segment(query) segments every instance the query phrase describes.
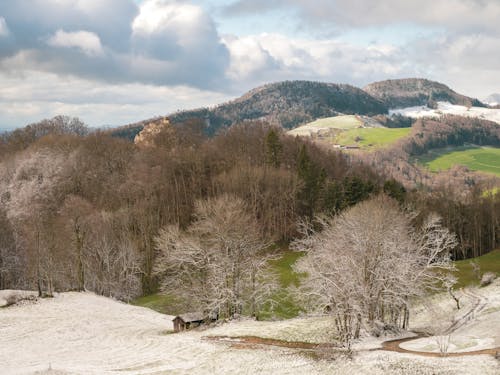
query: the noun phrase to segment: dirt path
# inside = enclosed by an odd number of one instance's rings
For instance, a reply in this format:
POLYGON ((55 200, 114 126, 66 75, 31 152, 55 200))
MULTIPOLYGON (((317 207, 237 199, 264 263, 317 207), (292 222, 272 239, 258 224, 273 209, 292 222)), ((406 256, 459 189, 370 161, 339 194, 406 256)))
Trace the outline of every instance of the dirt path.
POLYGON ((341 348, 329 343, 314 343, 290 341, 275 339, 265 338, 254 336, 206 336, 202 339, 230 344, 232 347, 239 348, 256 348, 260 346, 272 346, 296 349, 302 349, 311 350, 328 348, 329 349, 337 349, 341 350, 341 348))

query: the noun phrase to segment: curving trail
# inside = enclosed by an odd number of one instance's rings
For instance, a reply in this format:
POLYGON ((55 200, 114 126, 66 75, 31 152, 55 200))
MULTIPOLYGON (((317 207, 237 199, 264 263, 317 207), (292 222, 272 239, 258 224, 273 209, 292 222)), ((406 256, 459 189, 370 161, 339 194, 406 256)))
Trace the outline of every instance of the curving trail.
POLYGON ((474 317, 486 307, 488 303, 488 298, 471 290, 467 288, 463 289, 463 293, 474 301, 472 306, 469 311, 462 316, 451 324, 444 333, 449 335, 465 325, 469 322, 474 319, 474 317))
MULTIPOLYGON (((419 332, 415 332, 417 336, 401 339, 390 340, 382 343, 382 350, 411 354, 429 357, 457 357, 488 354, 497 357, 500 352, 500 347, 472 351, 462 352, 437 353, 435 352, 419 351, 401 348, 399 344, 431 336, 427 334, 419 332)), ((462 292, 474 301, 470 309, 464 314, 456 320, 444 331, 444 335, 449 335, 470 322, 477 316, 477 314, 484 310, 488 303, 489 299, 473 290, 466 288, 462 292)))

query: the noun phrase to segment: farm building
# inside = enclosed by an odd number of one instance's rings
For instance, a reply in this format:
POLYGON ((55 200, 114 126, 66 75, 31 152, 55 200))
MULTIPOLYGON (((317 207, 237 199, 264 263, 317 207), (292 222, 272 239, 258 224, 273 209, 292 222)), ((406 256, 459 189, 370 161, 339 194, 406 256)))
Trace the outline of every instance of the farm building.
POLYGON ((185 313, 177 316, 173 319, 174 329, 175 332, 178 332, 202 325, 201 324, 205 321, 203 313, 185 313))

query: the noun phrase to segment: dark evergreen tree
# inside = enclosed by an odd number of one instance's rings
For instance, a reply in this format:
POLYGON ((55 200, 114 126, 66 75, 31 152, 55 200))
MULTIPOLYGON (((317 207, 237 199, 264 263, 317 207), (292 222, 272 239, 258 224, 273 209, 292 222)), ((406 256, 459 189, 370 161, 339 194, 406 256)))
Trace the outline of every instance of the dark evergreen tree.
POLYGON ((281 161, 281 155, 283 150, 283 146, 279 138, 278 132, 274 129, 270 129, 267 134, 265 143, 266 149, 266 162, 275 168, 279 168, 281 161))
POLYGON ((314 215, 317 202, 318 202, 325 182, 326 176, 325 171, 314 163, 310 158, 307 152, 306 146, 302 145, 298 155, 297 170, 298 176, 303 184, 298 194, 298 204, 300 213, 312 219, 314 215))
POLYGON ((406 196, 406 190, 402 184, 394 179, 390 179, 385 182, 383 187, 383 191, 389 196, 395 199, 400 203, 404 203, 406 196))

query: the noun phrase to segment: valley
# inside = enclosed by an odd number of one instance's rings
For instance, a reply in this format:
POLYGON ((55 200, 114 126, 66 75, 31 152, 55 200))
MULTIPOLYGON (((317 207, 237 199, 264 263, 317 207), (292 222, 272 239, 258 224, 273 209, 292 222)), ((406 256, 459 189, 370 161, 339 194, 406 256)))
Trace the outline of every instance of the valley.
MULTIPOLYGON (((300 372, 316 374, 447 374, 451 373, 496 374, 499 366, 495 354, 500 345, 499 316, 498 204, 499 125, 493 108, 473 107, 464 115, 460 105, 438 102, 439 111, 451 108, 450 113, 433 112, 431 94, 405 95, 386 97, 375 90, 374 96, 353 87, 299 81, 267 85, 220 106, 150 120, 122 128, 91 132, 77 119, 57 117, 5 134, 0 145, 0 288, 0 372, 29 375, 262 373, 287 374, 300 372), (212 325, 174 334, 172 317, 192 311, 203 311, 219 317, 212 325), (422 105, 397 110, 389 111, 394 102, 422 105), (366 279, 362 264, 376 277, 366 279), (484 277, 491 278, 491 285, 482 286, 484 277), (402 207, 414 207, 412 214, 402 207)), ((472 99, 445 91, 457 103, 473 103, 472 99)))

